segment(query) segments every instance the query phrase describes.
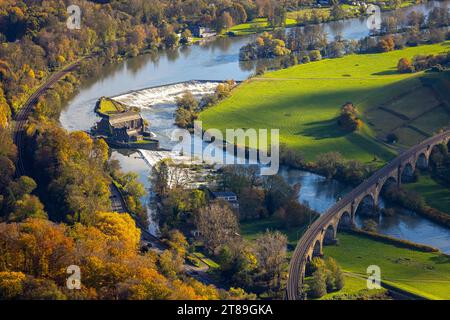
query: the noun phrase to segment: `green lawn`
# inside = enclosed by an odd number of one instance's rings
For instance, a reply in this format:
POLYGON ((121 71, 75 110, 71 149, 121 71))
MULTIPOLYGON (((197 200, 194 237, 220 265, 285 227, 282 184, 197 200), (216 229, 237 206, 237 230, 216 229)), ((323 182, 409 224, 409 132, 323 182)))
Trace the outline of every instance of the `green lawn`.
MULTIPOLYGON (((381 295, 386 294, 388 290, 383 288, 381 289, 367 290, 367 280, 356 277, 350 274, 345 274, 344 288, 338 291, 334 292, 328 293, 318 300, 332 300, 338 299, 345 300, 356 299, 362 296, 366 299, 376 295, 378 296, 381 295)), ((308 283, 309 277, 304 280, 308 283)))
POLYGON ((267 230, 272 231, 279 231, 286 235, 288 239, 288 244, 292 247, 290 248, 295 248, 298 241, 303 234, 305 230, 306 226, 297 228, 286 228, 282 221, 281 221, 275 217, 271 217, 263 219, 247 222, 241 222, 241 233, 242 237, 246 239, 251 241, 256 239, 256 238, 267 230))
POLYGON ((399 100, 395 100, 390 103, 386 105, 386 109, 395 112, 404 116, 409 119, 413 119, 419 116, 425 112, 429 111, 440 104, 440 103, 434 95, 431 89, 424 87, 420 87, 399 100))
POLYGON ((450 189, 440 184, 436 181, 426 174, 420 175, 419 182, 409 184, 405 184, 404 187, 408 190, 416 192, 423 196, 425 200, 428 205, 441 211, 450 214, 450 189))
MULTIPOLYGON (((355 278, 355 276, 366 277, 365 271, 369 265, 379 265, 382 273, 382 281, 401 289, 431 299, 450 299, 450 257, 437 253, 426 253, 398 247, 378 241, 372 240, 365 237, 342 233, 338 233, 339 246, 324 246, 324 255, 334 257, 342 268, 347 274, 344 288, 337 292, 327 294, 321 299, 330 299, 345 295, 349 296, 362 295, 369 296, 382 294, 386 289, 366 291, 366 280, 355 278)), ((273 231, 277 230, 288 236, 288 256, 289 260, 295 246, 306 228, 287 228, 276 218, 273 217, 256 221, 241 223, 241 234, 246 240, 253 241, 261 234, 267 230, 273 231)))
POLYGON ((331 256, 336 259, 343 270, 349 272, 366 276, 366 270, 369 265, 378 265, 381 270, 381 280, 386 283, 429 299, 450 299, 450 257, 439 253, 428 253, 405 249, 375 241, 367 238, 343 233, 338 233, 339 242, 339 246, 324 246, 324 252, 325 256, 331 256))
POLYGON ((209 258, 204 255, 203 253, 199 252, 194 252, 193 255, 196 258, 202 261, 206 264, 209 265, 207 266, 213 269, 216 269, 220 267, 216 262, 209 258))
MULTIPOLYGON (((337 59, 328 59, 268 73, 260 78, 255 78, 245 82, 233 91, 231 96, 217 105, 204 111, 200 115, 204 128, 217 128, 223 131, 228 128, 280 129, 280 142, 297 151, 302 152, 307 160, 314 160, 317 154, 332 150, 340 152, 349 159, 357 159, 364 162, 370 162, 375 156, 385 161, 395 156, 395 152, 374 138, 383 136, 397 125, 402 125, 405 120, 387 112, 381 117, 374 116, 374 112, 378 108, 413 93, 413 89, 422 85, 421 77, 428 76, 424 73, 410 74, 399 74, 396 70, 397 61, 403 57, 412 57, 418 54, 429 54, 449 51, 450 41, 440 44, 421 46, 380 54, 352 55, 337 59), (348 134, 338 127, 336 119, 343 104, 349 100, 357 106, 365 125, 361 131, 348 134)), ((415 105, 415 100, 410 98, 411 104, 406 105, 396 104, 396 111, 408 113, 411 109, 416 115, 420 110, 420 105, 415 105)), ((417 141, 399 141, 405 145, 412 145, 417 141)), ((450 77, 450 72, 439 74, 439 77, 450 77)), ((422 97, 418 100, 424 109, 429 107, 421 104, 426 98, 422 97)))
MULTIPOLYGON (((251 21, 241 24, 232 27, 228 32, 232 32, 238 36, 252 34, 266 31, 270 31, 273 29, 269 25, 267 18, 258 18, 251 21)), ((297 23, 296 20, 288 17, 286 20, 286 27, 291 27, 296 26, 297 23)))
POLYGON ((126 111, 126 107, 122 104, 109 98, 103 97, 102 97, 99 102, 98 107, 96 111, 100 113, 105 115, 120 112, 126 111))

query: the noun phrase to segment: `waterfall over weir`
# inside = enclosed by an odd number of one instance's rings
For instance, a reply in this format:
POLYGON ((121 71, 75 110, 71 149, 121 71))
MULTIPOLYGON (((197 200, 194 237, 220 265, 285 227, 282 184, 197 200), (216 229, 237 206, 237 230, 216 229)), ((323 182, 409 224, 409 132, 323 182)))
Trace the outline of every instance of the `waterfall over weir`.
MULTIPOLYGON (((149 88, 130 92, 113 97, 113 99, 127 105, 139 108, 143 117, 150 123, 150 130, 159 141, 161 150, 157 151, 139 150, 143 158, 149 167, 153 166, 159 161, 165 158, 169 158, 178 163, 202 163, 202 159, 199 158, 200 154, 182 155, 174 148, 178 142, 173 139, 172 134, 179 128, 175 125, 176 99, 180 97, 186 92, 190 92, 199 100, 206 95, 214 93, 217 86, 221 81, 206 81, 194 80, 192 81, 184 82, 149 88)), ((204 150, 205 144, 201 137, 193 136, 192 141, 192 149, 194 152, 194 145, 198 146, 197 150, 204 150)), ((225 152, 221 149, 216 149, 216 152, 222 154, 225 152)), ((211 163, 207 157, 205 161, 211 163)))
POLYGON ((218 81, 204 81, 192 80, 194 81, 184 82, 149 88, 131 92, 116 96, 112 98, 129 106, 137 107, 141 109, 150 108, 156 105, 175 105, 177 98, 182 96, 187 91, 191 92, 196 98, 200 98, 205 95, 214 93, 215 89, 219 83, 218 81))

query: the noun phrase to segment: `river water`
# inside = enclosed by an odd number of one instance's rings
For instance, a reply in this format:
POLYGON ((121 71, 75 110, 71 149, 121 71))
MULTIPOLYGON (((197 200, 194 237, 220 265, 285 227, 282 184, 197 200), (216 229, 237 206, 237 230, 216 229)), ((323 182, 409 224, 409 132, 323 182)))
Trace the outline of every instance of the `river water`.
MULTIPOLYGON (((99 118, 94 112, 95 103, 101 96, 112 96, 118 100, 141 108, 143 117, 149 120, 151 129, 161 142, 161 147, 169 149, 173 146, 171 135, 176 128, 174 124, 175 98, 188 89, 198 96, 212 92, 217 81, 230 79, 244 80, 255 71, 253 64, 239 62, 239 49, 254 39, 253 35, 244 37, 228 38, 221 38, 208 42, 174 50, 161 52, 156 55, 145 55, 104 67, 102 74, 83 82, 78 92, 68 103, 60 118, 61 125, 69 131, 80 130, 89 130, 99 118), (212 80, 208 83, 192 82, 192 80, 212 80)), ((394 217, 381 217, 378 227, 379 232, 405 239, 434 246, 450 254, 450 231, 413 213, 403 211, 394 217)), ((291 184, 300 183, 302 187, 299 200, 322 214, 351 188, 336 181, 331 181, 312 173, 282 168, 280 174, 291 184)), ((137 172, 140 180, 151 193, 151 188, 148 178, 151 170, 149 164, 160 155, 148 151, 134 152, 122 152, 114 151, 112 157, 120 161, 125 171, 137 172)), ((331 40, 338 34, 347 39, 359 39, 369 34, 366 24, 366 17, 324 24, 324 28, 331 40)), ((447 3, 429 2, 429 3, 399 10, 402 15, 414 10, 426 13, 435 6, 441 6, 447 3)), ((151 223, 150 231, 156 234, 156 224, 151 223)), ((143 201, 148 204, 148 196, 143 201)), ((388 15, 394 13, 382 13, 388 15)))

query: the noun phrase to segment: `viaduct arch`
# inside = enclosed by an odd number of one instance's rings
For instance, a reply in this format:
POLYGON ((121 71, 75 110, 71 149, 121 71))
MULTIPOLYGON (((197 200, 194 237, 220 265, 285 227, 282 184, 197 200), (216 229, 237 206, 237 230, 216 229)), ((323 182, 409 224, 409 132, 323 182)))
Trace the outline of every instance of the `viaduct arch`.
POLYGON ((428 164, 433 148, 437 145, 444 143, 448 145, 450 138, 450 129, 428 139, 406 151, 375 173, 334 205, 325 213, 311 225, 299 241, 294 252, 290 262, 288 279, 286 291, 286 298, 290 300, 297 300, 300 296, 300 291, 302 287, 305 274, 306 263, 314 257, 322 254, 324 245, 335 242, 337 231, 348 228, 354 225, 356 211, 366 197, 371 198, 375 206, 377 205, 383 188, 387 183, 395 183, 399 185, 407 179, 408 175, 412 174, 416 168, 425 168, 428 164))

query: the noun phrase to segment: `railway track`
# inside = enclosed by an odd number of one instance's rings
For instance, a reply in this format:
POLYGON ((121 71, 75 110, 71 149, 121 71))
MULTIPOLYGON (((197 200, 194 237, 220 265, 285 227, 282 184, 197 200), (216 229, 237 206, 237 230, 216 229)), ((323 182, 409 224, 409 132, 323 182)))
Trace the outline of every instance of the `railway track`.
POLYGON ((14 118, 15 122, 13 132, 13 140, 17 147, 18 152, 16 164, 16 176, 19 177, 26 174, 26 170, 24 162, 24 148, 23 144, 24 136, 24 129, 30 115, 39 98, 44 92, 50 88, 59 80, 72 71, 77 68, 82 60, 80 60, 68 66, 62 70, 55 73, 50 76, 45 83, 40 86, 28 99, 23 106, 17 113, 14 118))

